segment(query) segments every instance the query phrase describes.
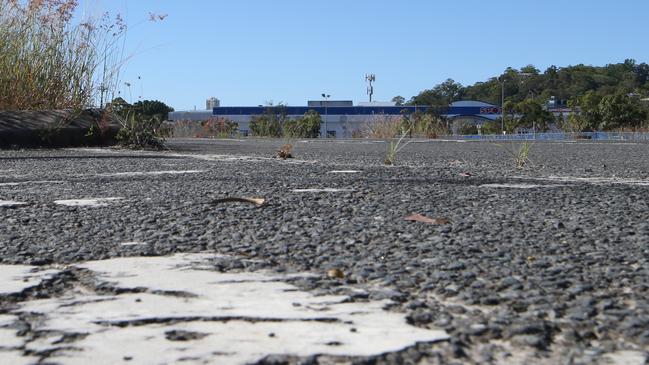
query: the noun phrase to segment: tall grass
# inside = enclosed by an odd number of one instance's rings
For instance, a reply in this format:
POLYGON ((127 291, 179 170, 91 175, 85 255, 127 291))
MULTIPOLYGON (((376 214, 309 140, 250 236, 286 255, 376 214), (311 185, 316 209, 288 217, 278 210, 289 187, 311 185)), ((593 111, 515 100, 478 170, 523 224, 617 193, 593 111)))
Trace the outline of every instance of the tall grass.
POLYGON ((387 115, 380 115, 374 116, 372 120, 367 122, 364 128, 357 133, 355 137, 364 137, 382 139, 399 138, 404 130, 408 131, 407 137, 428 138, 436 138, 450 134, 445 120, 441 117, 425 113, 415 113, 413 114, 407 114, 399 116, 387 115))
POLYGON ((364 127, 361 132, 361 136, 364 137, 379 139, 387 139, 394 138, 399 135, 399 134, 402 129, 401 116, 383 115, 376 115, 371 120, 366 122, 364 127))
POLYGON ((84 19, 75 23, 74 14, 78 5, 76 0, 0 0, 0 110, 23 110, 84 109, 108 99, 116 88, 121 58, 123 36, 127 27, 119 16, 112 19, 106 14, 98 19, 84 19))

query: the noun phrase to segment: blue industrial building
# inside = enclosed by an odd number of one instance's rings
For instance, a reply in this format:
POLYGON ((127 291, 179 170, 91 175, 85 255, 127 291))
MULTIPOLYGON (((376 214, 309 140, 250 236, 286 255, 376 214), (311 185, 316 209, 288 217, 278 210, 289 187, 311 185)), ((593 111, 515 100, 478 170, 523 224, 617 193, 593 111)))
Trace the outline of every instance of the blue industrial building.
MULTIPOLYGON (((379 119, 399 118, 404 114, 429 111, 429 106, 398 106, 387 103, 366 103, 354 106, 351 101, 309 101, 307 106, 283 106, 281 111, 290 118, 300 117, 310 110, 314 110, 320 114, 323 120, 321 135, 345 138, 351 137, 356 130, 360 130, 369 123, 375 122, 379 119)), ((267 113, 269 106, 243 107, 237 107, 219 106, 207 111, 185 111, 171 112, 168 117, 169 121, 188 120, 200 121, 215 117, 223 118, 238 123, 241 134, 247 135, 249 131, 249 122, 254 117, 267 113)), ((476 101, 461 101, 450 104, 447 108, 435 109, 436 113, 447 118, 451 126, 469 123, 479 125, 486 121, 498 119, 501 113, 501 107, 492 104, 476 101)))

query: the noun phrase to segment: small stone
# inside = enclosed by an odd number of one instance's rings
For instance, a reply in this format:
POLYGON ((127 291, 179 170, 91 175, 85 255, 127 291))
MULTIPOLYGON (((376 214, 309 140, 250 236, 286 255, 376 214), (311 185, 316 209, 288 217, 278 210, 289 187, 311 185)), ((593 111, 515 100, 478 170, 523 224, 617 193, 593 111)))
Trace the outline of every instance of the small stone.
POLYGON ((383 289, 381 290, 373 291, 370 296, 370 299, 375 300, 386 300, 384 299, 393 300, 398 300, 403 298, 404 294, 399 291, 392 289, 383 289))
POLYGON ((341 269, 331 269, 327 271, 327 277, 334 279, 343 279, 345 276, 341 269))
POLYGON ((469 334, 476 336, 479 336, 483 334, 487 331, 487 326, 483 324, 474 324, 469 327, 469 334))
POLYGON ((519 346, 526 346, 533 347, 541 349, 546 346, 546 342, 541 336, 535 335, 517 335, 512 338, 512 343, 519 346))
POLYGON ((447 295, 452 296, 457 295, 459 291, 459 287, 458 286, 454 284, 450 284, 445 287, 444 290, 447 295))
POLYGON ((464 263, 460 262, 456 262, 448 266, 448 270, 454 270, 452 271, 462 270, 466 267, 464 263))
POLYGON ((513 277, 509 276, 501 280, 499 284, 500 288, 503 289, 512 287, 517 288, 521 286, 520 281, 513 277))

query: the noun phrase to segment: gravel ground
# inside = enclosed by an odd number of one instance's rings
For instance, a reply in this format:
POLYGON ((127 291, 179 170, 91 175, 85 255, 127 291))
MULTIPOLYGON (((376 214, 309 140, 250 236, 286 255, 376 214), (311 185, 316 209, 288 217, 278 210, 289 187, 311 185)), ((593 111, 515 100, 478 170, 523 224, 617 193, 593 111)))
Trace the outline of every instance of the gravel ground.
MULTIPOLYGON (((272 159, 283 140, 197 140, 169 140, 169 152, 143 152, 112 149, 0 150, 0 201, 21 202, 25 205, 0 204, 0 264, 54 265, 124 256, 165 255, 176 252, 209 252, 254 258, 249 265, 236 260, 222 262, 220 271, 268 269, 281 272, 341 270, 345 279, 308 280, 294 284, 317 293, 338 293, 342 285, 363 285, 374 299, 393 299, 397 310, 406 312, 410 323, 419 327, 444 329, 452 336, 449 342, 419 345, 375 358, 353 358, 343 360, 361 363, 520 363, 569 364, 646 363, 649 350, 649 212, 646 193, 649 188, 649 144, 613 142, 533 143, 526 167, 516 168, 513 158, 517 143, 413 141, 398 154, 396 167, 382 165, 388 145, 381 141, 294 141, 293 160, 272 159), (54 204, 58 200, 118 197, 99 208, 54 204), (263 197, 268 201, 262 208, 240 203, 211 204, 214 199, 230 197, 263 197), (438 219, 437 224, 403 220, 414 213, 438 219), (121 245, 125 242, 146 242, 146 245, 121 245)), ((262 363, 326 363, 338 360, 317 356, 306 359, 273 356, 262 363)), ((10 307, 13 299, 0 296, 0 313, 10 307)))

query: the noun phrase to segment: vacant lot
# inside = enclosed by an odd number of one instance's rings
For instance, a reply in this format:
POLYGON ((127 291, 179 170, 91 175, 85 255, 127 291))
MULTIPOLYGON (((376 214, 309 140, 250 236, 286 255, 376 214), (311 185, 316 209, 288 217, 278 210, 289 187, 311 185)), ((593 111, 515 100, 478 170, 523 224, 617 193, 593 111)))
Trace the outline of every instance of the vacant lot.
MULTIPOLYGON (((451 338, 435 342, 425 333, 399 352, 369 354, 335 351, 321 356, 300 352, 248 358, 269 362, 332 361, 440 363, 645 363, 649 348, 649 144, 623 143, 533 143, 524 168, 517 168, 514 159, 519 144, 478 142, 413 141, 398 154, 395 166, 383 166, 388 146, 384 141, 294 141, 293 159, 273 159, 283 140, 171 140, 167 152, 146 152, 106 149, 0 151, 0 263, 5 271, 10 264, 31 265, 28 270, 52 271, 29 285, 0 293, 0 340, 5 329, 22 337, 4 355, 73 363, 58 355, 84 339, 89 342, 86 329, 39 328, 29 302, 65 298, 85 290, 97 297, 122 294, 113 286, 100 284, 81 262, 126 257, 195 253, 224 255, 203 263, 204 269, 226 273, 259 272, 287 275, 284 280, 312 295, 346 295, 346 302, 371 303, 384 300, 391 312, 402 313, 411 326, 446 332, 451 338), (231 197, 260 197, 266 200, 264 205, 214 200, 231 197), (54 331, 60 338, 41 345, 54 331), (417 213, 421 221, 403 219, 417 213)), ((203 338, 188 329, 180 340, 203 338)), ((119 322, 123 328, 139 328, 140 323, 119 322)), ((330 347, 344 347, 344 339, 326 343, 330 347)), ((170 322, 196 322, 197 317, 184 317, 170 322)), ((128 293, 155 293, 141 288, 128 293)), ((260 296, 260 303, 274 300, 260 296)), ((86 343, 82 348, 99 351, 86 343)))

